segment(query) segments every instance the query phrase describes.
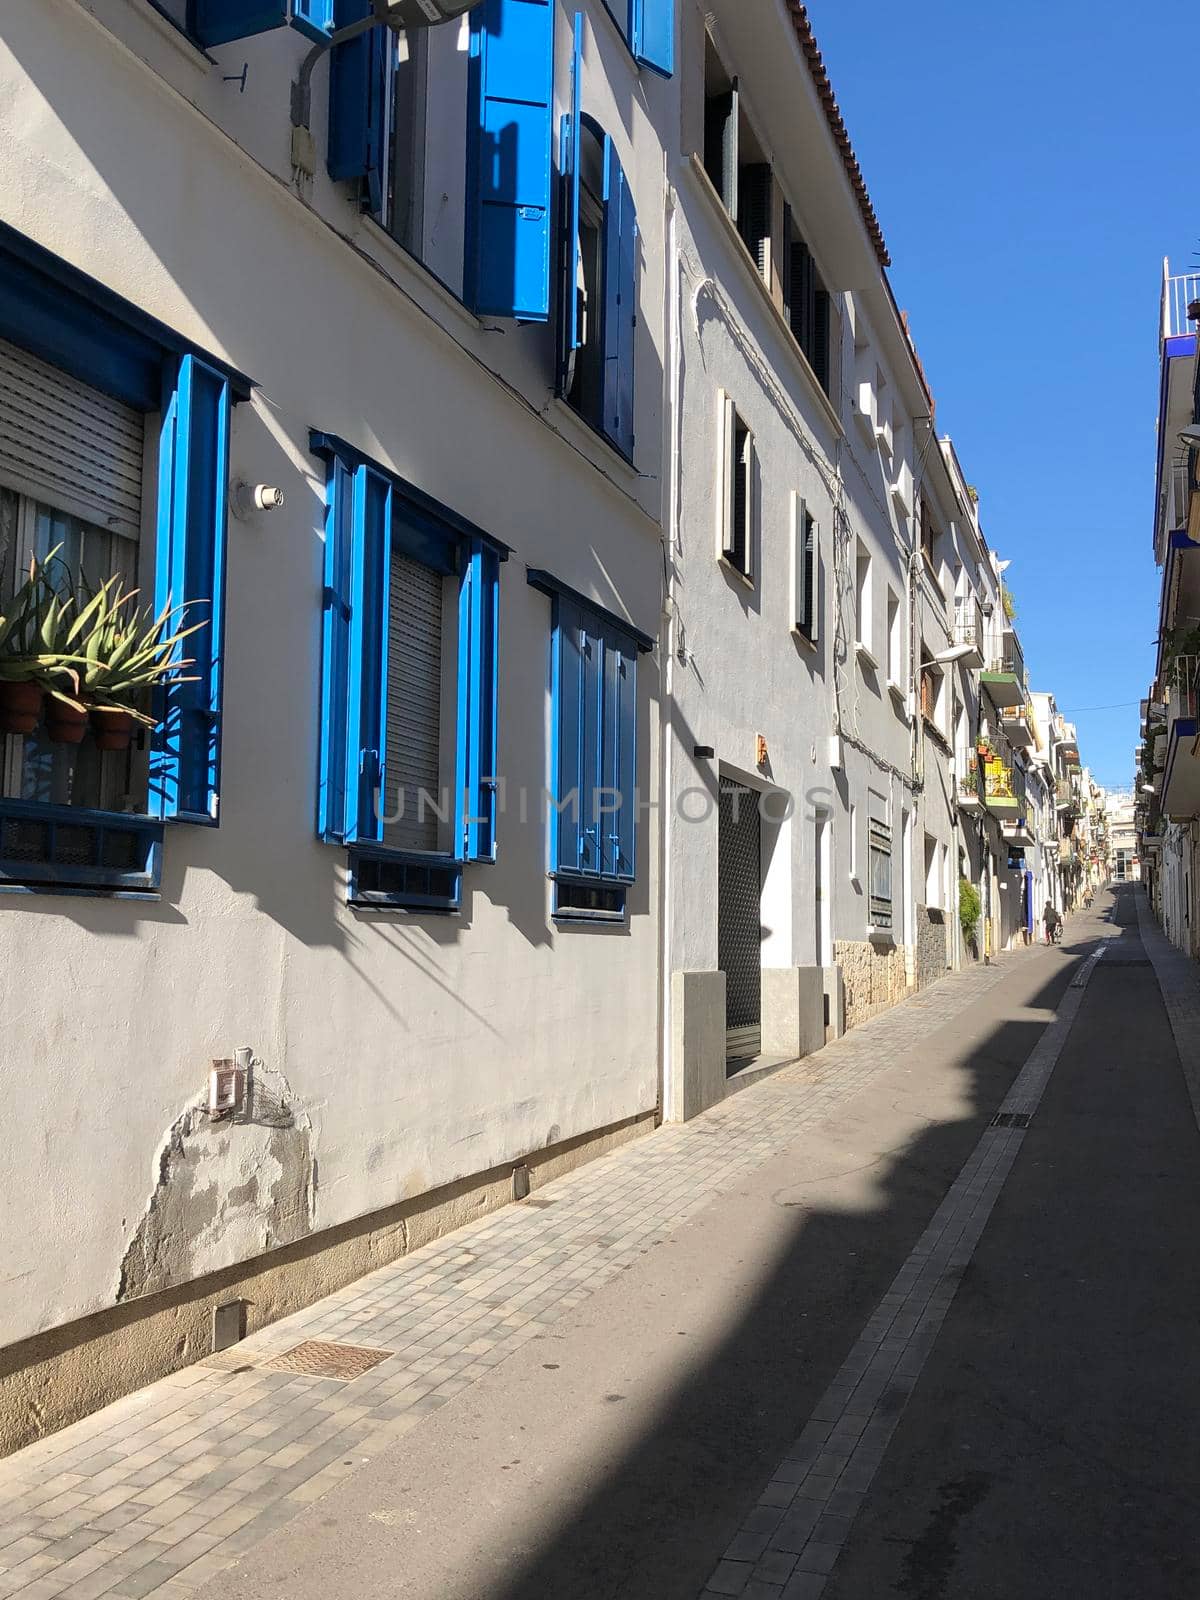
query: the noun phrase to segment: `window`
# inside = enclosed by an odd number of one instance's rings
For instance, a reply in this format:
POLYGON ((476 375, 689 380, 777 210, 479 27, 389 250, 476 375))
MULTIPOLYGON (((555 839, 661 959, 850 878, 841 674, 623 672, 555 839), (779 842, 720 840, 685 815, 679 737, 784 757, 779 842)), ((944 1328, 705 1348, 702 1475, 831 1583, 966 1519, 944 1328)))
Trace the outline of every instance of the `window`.
POLYGON ((187 608, 185 622, 203 624, 187 641, 190 682, 172 681, 140 708, 160 720, 121 751, 94 713, 69 730, 42 705, 30 726, 0 737, 0 883, 7 889, 145 895, 159 883, 164 820, 216 823, 218 815, 227 462, 231 403, 250 394, 249 381, 200 357, 171 331, 29 240, 4 227, 0 231, 0 279, 6 286, 0 310, 0 607, 20 580, 28 557, 57 553, 46 576, 60 590, 118 575, 139 585, 149 604, 187 608), (158 427, 158 485, 144 481, 143 442, 147 428, 158 427))
POLYGON ((903 658, 903 621, 900 600, 896 593, 889 586, 887 594, 887 675, 889 687, 903 690, 905 674, 903 658))
POLYGON ((580 414, 630 460, 635 446, 634 413, 637 310, 637 219, 633 199, 612 139, 580 108, 581 64, 583 17, 575 18, 572 110, 563 120, 561 143, 565 219, 559 391, 580 414))
POLYGON ((495 860, 497 816, 496 741, 499 567, 507 549, 415 488, 372 464, 342 440, 315 433, 311 446, 328 467, 322 709, 318 832, 351 848, 351 902, 411 909, 457 909, 462 863, 495 860))
POLYGON ((922 717, 927 725, 945 741, 947 733, 947 679, 945 673, 934 661, 928 650, 922 645, 922 659, 920 683, 920 705, 922 717))
POLYGON ((892 906, 892 832, 888 818, 888 803, 885 797, 872 791, 869 796, 870 808, 868 823, 868 916, 871 926, 880 929, 891 929, 893 921, 892 906))
POLYGON ((648 67, 665 76, 672 75, 674 55, 674 0, 605 0, 606 5, 639 65, 648 67))
MULTIPOLYGON (((553 42, 554 7, 549 0, 486 0, 458 23, 400 34, 379 26, 330 51, 328 171, 335 180, 353 185, 362 207, 479 314, 546 323, 550 317, 553 42)), ((372 0, 334 0, 334 26, 341 27, 371 15, 372 0)))
POLYGON ((813 644, 819 639, 819 554, 817 526, 803 499, 797 494, 793 494, 793 628, 813 644))
POLYGON ((705 107, 703 159, 705 170, 731 218, 736 222, 738 217, 739 125, 740 116, 738 80, 726 72, 710 36, 705 34, 705 107))
POLYGON ((852 802, 849 808, 849 875, 852 880, 857 880, 859 872, 858 847, 858 809, 856 804, 852 802))
POLYGON ((860 541, 856 547, 855 588, 855 642, 858 652, 874 664, 872 649, 873 621, 872 609, 871 556, 860 541))
POLYGON ((790 207, 784 206, 782 248, 784 309, 789 325, 821 388, 828 397, 832 391, 833 312, 831 300, 808 246, 797 229, 790 207))
POLYGON ((552 718, 548 869, 555 886, 554 915, 573 919, 624 916, 624 890, 636 879, 637 787, 637 653, 652 648, 653 641, 540 570, 530 570, 527 580, 552 598, 551 680, 552 718))
POLYGON ((722 395, 722 483, 718 501, 720 512, 720 549, 722 557, 745 578, 753 578, 755 515, 755 477, 756 467, 753 436, 728 396, 722 395))
POLYGON ((940 535, 927 500, 922 496, 920 503, 920 538, 921 552, 927 569, 931 577, 940 584, 940 577, 938 569, 938 552, 940 535))

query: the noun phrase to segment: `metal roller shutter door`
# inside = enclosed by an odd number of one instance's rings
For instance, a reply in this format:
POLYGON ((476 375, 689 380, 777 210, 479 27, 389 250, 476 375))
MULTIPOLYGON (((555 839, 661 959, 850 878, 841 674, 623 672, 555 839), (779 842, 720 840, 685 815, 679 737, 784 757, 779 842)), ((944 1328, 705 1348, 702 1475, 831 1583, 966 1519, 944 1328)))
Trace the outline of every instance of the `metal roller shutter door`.
POLYGON ((403 790, 404 817, 385 826, 386 842, 393 847, 421 851, 438 850, 439 819, 428 806, 423 821, 417 815, 417 790, 424 790, 440 803, 443 588, 443 575, 399 553, 393 553, 391 569, 388 664, 385 816, 393 816, 399 808, 398 791, 403 790))

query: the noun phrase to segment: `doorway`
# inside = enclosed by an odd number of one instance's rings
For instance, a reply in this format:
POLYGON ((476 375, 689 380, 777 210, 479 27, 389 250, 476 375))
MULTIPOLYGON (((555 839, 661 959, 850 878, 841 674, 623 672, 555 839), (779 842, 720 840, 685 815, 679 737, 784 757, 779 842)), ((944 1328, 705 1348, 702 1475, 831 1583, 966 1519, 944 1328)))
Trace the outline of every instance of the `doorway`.
POLYGON ((759 797, 754 790, 723 781, 719 797, 718 878, 718 966, 726 975, 726 1049, 730 1071, 761 1052, 761 956, 762 836, 759 797))

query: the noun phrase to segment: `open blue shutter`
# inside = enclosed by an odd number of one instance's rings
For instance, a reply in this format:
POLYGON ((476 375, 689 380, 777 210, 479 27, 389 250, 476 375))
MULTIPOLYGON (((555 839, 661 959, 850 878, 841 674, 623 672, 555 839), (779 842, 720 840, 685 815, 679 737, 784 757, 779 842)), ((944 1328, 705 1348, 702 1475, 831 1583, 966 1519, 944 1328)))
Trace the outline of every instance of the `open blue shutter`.
POLYGON ((471 15, 467 182, 467 294, 475 312, 532 321, 549 321, 554 7, 550 0, 486 0, 471 15))
POLYGON ((385 787, 384 756, 387 724, 388 634, 392 488, 388 479, 364 464, 354 472, 352 523, 353 540, 346 731, 346 812, 343 835, 347 843, 382 840, 382 816, 387 804, 376 805, 376 793, 385 787))
MULTIPOLYGON (((330 54, 329 81, 329 126, 327 168, 335 181, 361 180, 364 208, 375 214, 382 210, 387 117, 388 51, 394 47, 389 29, 378 27, 334 47, 330 54)), ((335 21, 339 28, 371 14, 372 0, 336 0, 335 21)))
POLYGON ((630 0, 630 46, 638 63, 667 76, 672 75, 674 58, 674 0, 630 0))
POLYGON ((193 0, 191 25, 199 42, 207 48, 253 36, 290 23, 299 31, 316 41, 327 36, 333 25, 332 0, 272 0, 193 0))
POLYGON ((604 245, 604 433, 630 459, 634 449, 634 372, 636 337, 637 223, 631 192, 610 138, 606 138, 604 245))
POLYGON ((571 110, 563 119, 560 142, 560 161, 564 194, 562 252, 561 348, 560 353, 559 388, 562 394, 567 394, 572 386, 574 357, 582 342, 581 300, 579 282, 580 264, 581 102, 582 54, 584 17, 577 12, 574 19, 571 110))
POLYGON ((637 786, 637 648, 618 637, 610 641, 608 649, 611 665, 605 689, 612 703, 606 710, 613 731, 614 757, 613 787, 620 793, 620 812, 610 819, 610 840, 613 854, 607 869, 616 877, 632 881, 636 873, 636 834, 638 807, 637 786))
POLYGON ((552 696, 553 719, 551 765, 555 804, 550 813, 551 831, 550 863, 552 871, 579 872, 582 853, 582 732, 583 652, 581 646, 581 615, 578 607, 561 596, 555 602, 555 633, 553 653, 552 696), (563 804, 573 791, 575 798, 571 804, 563 804))
POLYGON ((461 834, 463 859, 477 861, 496 860, 497 796, 497 720, 499 555, 479 539, 472 540, 460 594, 459 659, 459 701, 459 801, 466 805, 466 819, 461 834))
POLYGON ((162 700, 163 714, 152 766, 152 806, 158 816, 207 823, 217 822, 219 785, 230 398, 228 379, 191 354, 180 357, 164 396, 160 452, 156 571, 156 608, 188 606, 185 616, 174 616, 173 625, 206 624, 184 641, 179 655, 193 663, 184 670, 190 681, 168 685, 162 700))
POLYGON ((352 606, 354 539, 354 476, 336 457, 329 480, 326 522, 323 606, 323 660, 317 832, 325 839, 343 839, 346 823, 347 738, 346 733, 349 675, 350 625, 352 606))

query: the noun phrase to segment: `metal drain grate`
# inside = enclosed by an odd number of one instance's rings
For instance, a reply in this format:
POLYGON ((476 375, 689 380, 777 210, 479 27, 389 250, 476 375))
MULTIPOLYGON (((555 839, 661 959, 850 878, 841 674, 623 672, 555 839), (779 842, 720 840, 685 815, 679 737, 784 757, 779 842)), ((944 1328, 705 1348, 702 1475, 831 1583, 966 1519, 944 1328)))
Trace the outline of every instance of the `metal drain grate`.
POLYGON ((991 1121, 990 1126, 996 1128, 1013 1128, 1024 1129, 1030 1126, 1032 1113, 1010 1112, 998 1112, 991 1121))
POLYGON ((350 1382, 364 1375, 395 1353, 389 1350, 315 1341, 305 1341, 289 1350, 278 1354, 267 1352, 244 1352, 239 1344, 206 1358, 203 1365, 227 1371, 271 1370, 291 1372, 321 1378, 330 1378, 350 1382))
POLYGON ((265 1367, 275 1370, 289 1371, 312 1376, 350 1381, 363 1375, 389 1357, 393 1351, 315 1341, 305 1341, 288 1351, 280 1354, 263 1363, 265 1367))

